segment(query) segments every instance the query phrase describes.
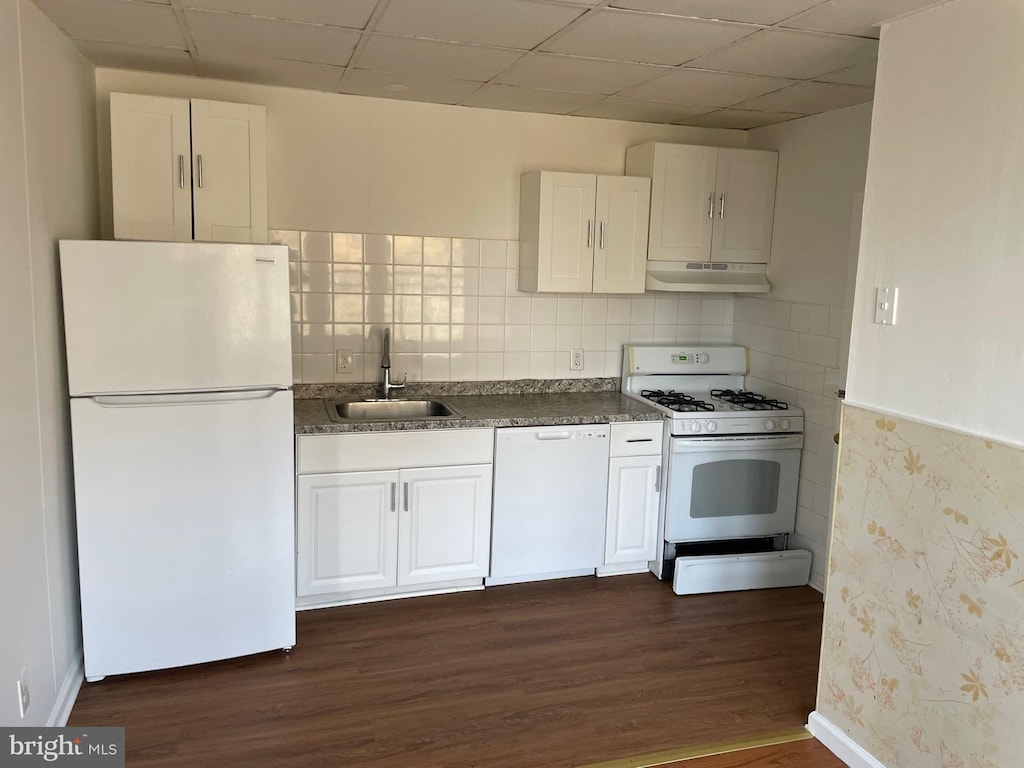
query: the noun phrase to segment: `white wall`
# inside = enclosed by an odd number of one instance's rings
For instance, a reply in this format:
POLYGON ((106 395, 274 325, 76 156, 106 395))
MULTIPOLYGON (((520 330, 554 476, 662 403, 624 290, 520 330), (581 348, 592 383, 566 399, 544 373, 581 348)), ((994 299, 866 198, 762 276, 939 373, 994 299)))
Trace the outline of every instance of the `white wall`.
POLYGON ((776 300, 803 302, 842 307, 845 301, 852 211, 864 189, 872 103, 862 105, 750 131, 749 147, 778 150, 780 157, 771 259, 767 273, 773 286, 771 297, 776 300))
POLYGON ((1024 5, 1016 0, 959 0, 885 27, 878 75, 851 345, 848 396, 851 402, 1018 445, 1024 445, 1024 409, 1018 403, 1024 363, 1024 324, 1020 307, 1024 263, 1024 5), (873 324, 875 287, 896 286, 900 291, 896 327, 873 324))
POLYGON ((7 75, 0 84, 0 155, 5 172, 0 180, 0 225, 6 242, 0 266, 0 354, 4 362, 5 397, 0 402, 4 439, 0 451, 0 615, 4 616, 4 630, 0 635, 0 724, 45 724, 58 715, 62 696, 79 681, 80 648, 68 423, 56 259, 56 239, 62 237, 95 237, 98 233, 98 206, 95 178, 95 115, 92 68, 28 0, 0 0, 0 67, 7 75), (32 699, 26 720, 19 720, 15 684, 23 668, 27 669, 32 699))
POLYGON ((741 131, 702 129, 406 102, 174 76, 101 69, 96 72, 104 235, 110 237, 109 126, 109 92, 116 91, 264 104, 267 108, 268 174, 268 215, 271 229, 504 239, 518 238, 518 185, 521 172, 539 169, 622 174, 626 147, 651 140, 745 146, 747 136, 741 131))
POLYGON ((870 103, 751 131, 750 146, 780 151, 774 231, 769 272, 772 289, 767 298, 737 297, 734 313, 734 341, 748 347, 753 387, 768 391, 805 409, 805 432, 794 546, 813 551, 812 584, 824 590, 836 452, 833 436, 838 428, 838 402, 834 392, 843 385, 844 352, 849 334, 846 304, 856 258, 855 238, 866 171, 871 109, 870 103))

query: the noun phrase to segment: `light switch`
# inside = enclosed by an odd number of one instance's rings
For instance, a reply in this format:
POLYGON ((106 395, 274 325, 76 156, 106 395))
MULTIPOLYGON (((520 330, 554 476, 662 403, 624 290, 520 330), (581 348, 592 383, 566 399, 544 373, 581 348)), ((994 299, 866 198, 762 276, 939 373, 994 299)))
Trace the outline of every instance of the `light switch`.
POLYGON ((895 325, 896 321, 896 315, 898 291, 896 287, 880 287, 876 289, 875 320, 875 324, 891 325, 895 325))

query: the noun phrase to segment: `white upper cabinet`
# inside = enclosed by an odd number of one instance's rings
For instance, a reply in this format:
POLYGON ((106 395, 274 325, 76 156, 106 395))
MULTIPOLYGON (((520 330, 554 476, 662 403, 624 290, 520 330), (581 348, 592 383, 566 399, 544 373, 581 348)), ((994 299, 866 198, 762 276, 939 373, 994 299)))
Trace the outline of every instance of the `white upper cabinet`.
POLYGON ((549 292, 642 293, 644 289, 647 233, 650 199, 650 180, 646 178, 551 172, 530 172, 521 177, 519 289, 524 291, 549 292))
POLYGON ((117 239, 235 242, 267 242, 265 107, 252 105, 111 93, 111 146, 114 234, 117 239))
POLYGON ((188 100, 115 93, 111 93, 111 156, 112 166, 114 233, 117 239, 188 241, 192 239, 192 206, 190 109, 188 100))
POLYGON ((649 176, 652 180, 650 228, 647 256, 650 261, 698 262, 767 263, 770 256, 778 156, 774 151, 732 149, 659 143, 649 143, 627 149, 626 170, 628 174, 649 176))
POLYGON ((710 261, 717 262, 768 263, 770 255, 778 159, 777 152, 739 149, 720 149, 718 155, 716 182, 717 208, 715 217, 710 261))

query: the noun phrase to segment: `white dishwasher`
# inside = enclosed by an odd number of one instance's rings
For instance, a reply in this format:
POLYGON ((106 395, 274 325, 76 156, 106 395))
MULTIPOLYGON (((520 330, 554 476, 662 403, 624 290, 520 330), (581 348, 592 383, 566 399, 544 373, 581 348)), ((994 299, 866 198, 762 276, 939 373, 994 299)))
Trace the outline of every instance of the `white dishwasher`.
POLYGON ((592 574, 603 560, 609 451, 609 427, 605 425, 583 425, 516 428, 497 428, 495 440, 492 542, 490 576, 484 581, 487 586, 592 574))

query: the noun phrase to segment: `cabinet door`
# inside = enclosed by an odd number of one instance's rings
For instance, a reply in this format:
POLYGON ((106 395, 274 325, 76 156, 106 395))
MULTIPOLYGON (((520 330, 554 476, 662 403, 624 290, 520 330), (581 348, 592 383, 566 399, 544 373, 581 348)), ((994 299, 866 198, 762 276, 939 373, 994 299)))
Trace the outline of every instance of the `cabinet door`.
POLYGON ((594 293, 643 293, 645 289, 648 231, 650 208, 650 178, 619 176, 597 176, 596 212, 597 230, 594 254, 593 289, 594 293))
POLYGON ((397 496, 399 473, 395 471, 375 471, 301 476, 297 477, 297 595, 302 596, 395 586, 396 582, 398 521, 397 496))
POLYGON ((719 149, 710 147, 659 144, 655 146, 652 177, 650 228, 648 259, 681 262, 708 260, 711 252, 712 224, 711 215, 715 191, 716 166, 719 149))
POLYGON ((114 238, 165 241, 190 241, 192 237, 192 197, 189 104, 188 100, 118 93, 110 93, 112 192, 114 238))
POLYGON ((486 465, 463 466, 405 470, 401 471, 402 497, 399 531, 398 562, 398 585, 412 585, 456 579, 482 578, 488 574, 490 538, 491 465, 486 465))
POLYGON ((720 149, 717 169, 716 204, 711 260, 718 262, 767 263, 770 256, 778 157, 777 153, 769 151, 720 149))
POLYGON ((192 156, 194 179, 194 236, 197 241, 267 243, 265 107, 260 106, 200 100, 191 100, 192 137, 192 156))
POLYGON ((627 563, 652 560, 657 557, 657 532, 661 455, 612 458, 610 462, 605 551, 605 564, 627 563))
POLYGON ((586 174, 543 172, 541 178, 538 260, 538 290, 556 292, 588 292, 592 291, 594 248, 596 233, 595 209, 596 179, 594 175, 586 174))

